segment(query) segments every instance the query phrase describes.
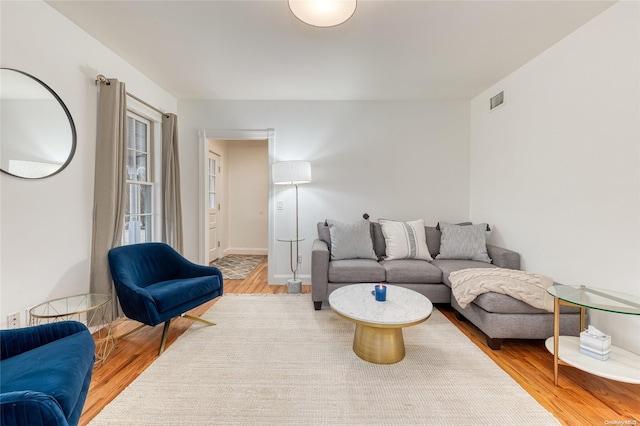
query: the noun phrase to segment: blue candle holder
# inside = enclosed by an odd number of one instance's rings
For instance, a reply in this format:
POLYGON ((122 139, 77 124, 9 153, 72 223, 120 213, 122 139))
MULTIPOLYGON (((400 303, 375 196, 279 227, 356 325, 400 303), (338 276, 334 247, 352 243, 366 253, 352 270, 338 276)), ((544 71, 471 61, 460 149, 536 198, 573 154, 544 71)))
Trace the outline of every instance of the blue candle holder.
POLYGON ((375 300, 378 301, 386 301, 386 286, 381 284, 375 286, 375 300))

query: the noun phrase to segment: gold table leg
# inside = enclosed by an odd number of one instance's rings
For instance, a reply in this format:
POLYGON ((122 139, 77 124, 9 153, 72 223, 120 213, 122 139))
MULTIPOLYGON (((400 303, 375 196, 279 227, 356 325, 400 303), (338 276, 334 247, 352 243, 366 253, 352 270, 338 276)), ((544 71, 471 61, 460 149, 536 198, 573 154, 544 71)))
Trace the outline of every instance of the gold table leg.
MULTIPOLYGON (((554 382, 555 386, 558 386, 559 365, 563 363, 559 358, 559 348, 560 326, 560 305, 575 306, 575 304, 565 301, 560 300, 557 296, 554 299, 554 369, 554 382)), ((580 305, 580 332, 586 328, 586 308, 580 305)))
POLYGON ((403 337, 402 328, 383 328, 370 326, 360 323, 356 323, 356 327, 353 344, 353 350, 359 357, 366 361, 378 364, 391 364, 399 362, 405 357, 405 349, 403 337))
POLYGON ((111 323, 107 320, 109 304, 103 304, 94 311, 90 318, 87 319, 87 324, 94 324, 96 317, 103 326, 94 333, 94 335, 96 346, 96 362, 100 361, 102 364, 115 348, 115 341, 112 332, 111 323))
POLYGON ((557 296, 554 300, 554 382, 555 386, 558 386, 558 373, 559 351, 559 344, 560 322, 560 300, 557 296))

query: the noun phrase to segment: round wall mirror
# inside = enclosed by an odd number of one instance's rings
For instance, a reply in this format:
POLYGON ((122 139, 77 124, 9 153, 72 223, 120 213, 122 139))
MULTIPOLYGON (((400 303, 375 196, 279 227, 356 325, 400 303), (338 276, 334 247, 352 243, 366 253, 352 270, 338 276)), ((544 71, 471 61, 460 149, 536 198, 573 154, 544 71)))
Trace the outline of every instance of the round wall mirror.
POLYGON ((24 72, 7 68, 0 68, 0 150, 0 171, 20 178, 44 178, 58 173, 68 165, 74 154, 76 146, 76 129, 72 118, 65 104, 53 90, 40 80, 24 72))

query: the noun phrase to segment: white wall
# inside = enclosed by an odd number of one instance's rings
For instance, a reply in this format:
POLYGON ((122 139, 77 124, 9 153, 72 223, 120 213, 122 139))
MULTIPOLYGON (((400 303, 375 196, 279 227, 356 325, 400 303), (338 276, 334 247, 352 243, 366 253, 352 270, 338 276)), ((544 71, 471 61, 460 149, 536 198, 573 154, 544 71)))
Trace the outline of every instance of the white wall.
POLYGON ((177 112, 177 100, 42 1, 16 2, 1 1, 0 6, 0 65, 24 71, 42 80, 58 94, 69 109, 77 127, 78 143, 74 159, 64 171, 50 178, 39 180, 24 180, 1 174, 0 179, 0 296, 0 316, 2 327, 6 327, 6 314, 17 311, 22 312, 22 324, 26 322, 25 309, 46 300, 88 291, 92 226, 92 216, 97 104, 97 90, 94 81, 98 73, 125 81, 127 90, 159 108, 169 112, 177 112))
MULTIPOLYGON (((275 129, 274 161, 299 159, 311 161, 313 182, 300 186, 300 235, 307 239, 300 245, 303 258, 300 275, 305 283, 309 282, 311 244, 316 235, 316 223, 327 218, 347 221, 359 219, 365 211, 373 218, 423 219, 431 225, 440 220, 459 221, 468 219, 469 188, 469 120, 468 101, 385 102, 365 101, 225 101, 179 100, 183 215, 185 238, 185 254, 193 260, 198 260, 198 129, 275 129)), ((275 211, 275 199, 269 203, 269 213, 273 221, 274 237, 288 237, 294 233, 294 189, 287 187, 276 187, 275 198, 284 201, 284 210, 275 211)), ((275 268, 269 271, 270 281, 284 283, 289 276, 289 250, 285 243, 272 244, 269 255, 275 258, 275 268)))
POLYGON ((233 254, 259 254, 266 255, 268 251, 268 193, 269 177, 268 148, 267 141, 238 140, 228 142, 228 159, 226 163, 227 189, 227 196, 228 204, 226 210, 228 214, 228 238, 229 244, 227 252, 233 254))
MULTIPOLYGON (((470 209, 472 221, 489 221, 494 225, 493 242, 520 251, 525 269, 550 276, 560 283, 604 288, 640 296, 640 15, 638 2, 619 2, 566 38, 476 98, 471 103, 471 180, 470 209), (489 98, 501 90, 505 91, 505 104, 492 112, 488 112, 489 98)), ((640 318, 595 312, 590 316, 594 325, 611 334, 614 343, 640 354, 640 318)))

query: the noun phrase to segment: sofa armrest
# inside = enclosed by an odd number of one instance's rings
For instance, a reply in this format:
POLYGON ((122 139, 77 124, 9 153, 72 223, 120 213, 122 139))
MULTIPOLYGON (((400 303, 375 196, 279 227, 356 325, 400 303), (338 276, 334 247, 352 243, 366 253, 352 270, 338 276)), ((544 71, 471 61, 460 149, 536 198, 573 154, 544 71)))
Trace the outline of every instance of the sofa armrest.
POLYGON ((59 322, 15 329, 0 330, 0 359, 6 359, 20 354, 68 336, 81 332, 89 332, 88 328, 82 323, 75 321, 63 321, 59 322))
POLYGON ((520 270, 520 256, 517 252, 507 249, 487 244, 487 251, 494 264, 499 267, 509 269, 520 270))
POLYGON ((323 241, 319 239, 315 239, 312 246, 311 270, 312 300, 318 310, 321 305, 322 301, 327 298, 328 286, 328 273, 330 258, 330 253, 327 244, 323 241))
POLYGON ((0 410, 1 414, 0 421, 1 425, 14 426, 24 425, 35 426, 67 426, 68 424, 64 414, 57 401, 51 396, 40 392, 32 391, 14 391, 0 394, 0 410))

